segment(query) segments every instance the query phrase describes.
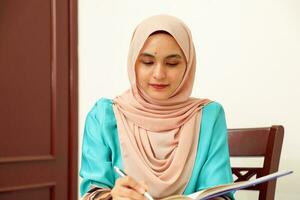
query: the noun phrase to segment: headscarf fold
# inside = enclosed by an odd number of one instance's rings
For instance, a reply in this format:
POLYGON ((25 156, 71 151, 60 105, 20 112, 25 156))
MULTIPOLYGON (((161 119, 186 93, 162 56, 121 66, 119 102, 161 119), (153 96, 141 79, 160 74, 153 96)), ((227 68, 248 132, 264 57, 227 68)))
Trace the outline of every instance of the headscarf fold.
POLYGON ((195 51, 190 31, 186 25, 180 20, 174 17, 167 15, 156 15, 142 21, 135 29, 130 44, 128 59, 128 72, 131 88, 121 95, 116 97, 113 101, 113 109, 116 117, 121 149, 122 156, 126 173, 139 181, 143 181, 148 185, 150 194, 157 198, 161 198, 175 194, 182 194, 190 178, 194 164, 197 150, 203 106, 210 102, 210 100, 194 98, 190 97, 194 80, 196 64, 196 60, 195 51), (136 82, 135 63, 142 47, 149 36, 156 31, 164 31, 169 33, 176 41, 181 48, 186 58, 187 62, 185 73, 181 82, 175 91, 165 100, 154 99, 141 90, 136 82))

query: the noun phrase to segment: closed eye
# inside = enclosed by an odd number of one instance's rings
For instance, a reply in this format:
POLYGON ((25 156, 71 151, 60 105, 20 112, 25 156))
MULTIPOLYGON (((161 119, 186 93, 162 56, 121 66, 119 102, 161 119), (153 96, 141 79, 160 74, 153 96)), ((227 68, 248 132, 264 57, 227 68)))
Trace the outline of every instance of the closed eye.
POLYGON ((179 64, 177 63, 167 63, 167 65, 171 66, 175 66, 179 64))
POLYGON ((151 65, 155 62, 147 62, 143 61, 142 63, 146 65, 151 65))

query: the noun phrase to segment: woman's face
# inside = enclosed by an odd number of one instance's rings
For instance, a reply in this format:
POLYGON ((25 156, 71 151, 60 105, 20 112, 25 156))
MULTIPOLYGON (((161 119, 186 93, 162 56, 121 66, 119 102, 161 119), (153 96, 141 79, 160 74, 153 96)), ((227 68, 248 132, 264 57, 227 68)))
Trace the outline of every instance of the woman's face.
POLYGON ((169 98, 171 94, 175 91, 181 82, 183 78, 186 68, 187 63, 184 55, 180 47, 172 36, 166 33, 157 33, 149 36, 140 52, 135 64, 136 75, 137 79, 137 83, 142 90, 147 94, 154 99, 160 100, 164 100, 169 98))

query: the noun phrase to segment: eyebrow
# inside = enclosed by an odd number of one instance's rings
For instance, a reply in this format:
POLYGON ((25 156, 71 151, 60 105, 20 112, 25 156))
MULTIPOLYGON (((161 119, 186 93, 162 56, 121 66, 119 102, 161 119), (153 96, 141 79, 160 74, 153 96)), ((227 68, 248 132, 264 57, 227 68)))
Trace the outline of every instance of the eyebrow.
POLYGON ((140 56, 143 57, 153 57, 154 59, 155 56, 151 54, 144 52, 145 53, 141 53, 140 56))
MULTIPOLYGON (((182 57, 178 54, 171 54, 166 57, 168 59, 169 58, 173 58, 173 57, 181 59, 180 58, 182 57)), ((155 58, 155 56, 149 53, 145 52, 143 53, 141 53, 140 56, 146 56, 150 57, 155 58)))

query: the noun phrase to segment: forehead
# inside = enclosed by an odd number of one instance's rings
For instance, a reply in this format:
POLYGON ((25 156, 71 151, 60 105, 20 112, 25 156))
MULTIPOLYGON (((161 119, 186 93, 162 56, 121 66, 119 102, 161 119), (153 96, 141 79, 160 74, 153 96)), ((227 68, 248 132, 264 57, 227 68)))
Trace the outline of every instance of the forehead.
POLYGON ((157 56, 167 56, 170 54, 178 54, 182 56, 184 56, 183 52, 178 44, 174 38, 174 37, 169 34, 165 33, 155 33, 157 34, 150 35, 145 42, 142 49, 141 48, 140 54, 146 53, 151 54, 157 56))

